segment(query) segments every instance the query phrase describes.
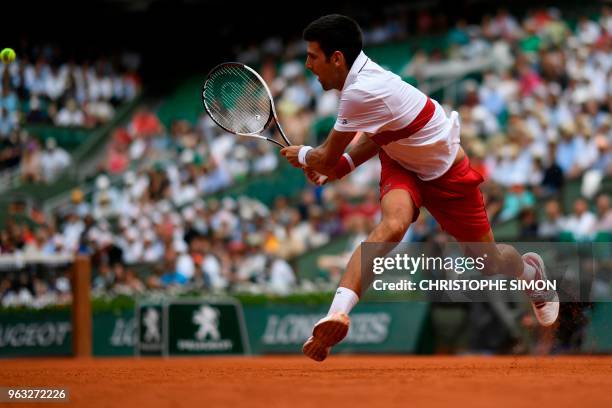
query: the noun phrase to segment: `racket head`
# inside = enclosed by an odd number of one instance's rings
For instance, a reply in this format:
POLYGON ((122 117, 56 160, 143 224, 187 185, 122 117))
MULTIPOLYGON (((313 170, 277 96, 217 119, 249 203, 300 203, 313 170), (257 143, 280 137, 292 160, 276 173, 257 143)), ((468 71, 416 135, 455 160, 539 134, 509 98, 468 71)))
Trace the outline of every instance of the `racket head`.
POLYGON ((217 65, 210 71, 202 89, 202 102, 207 113, 218 126, 231 133, 247 136, 264 137, 259 134, 268 127, 275 115, 272 96, 266 84, 256 71, 246 65, 236 62, 228 62, 217 65))

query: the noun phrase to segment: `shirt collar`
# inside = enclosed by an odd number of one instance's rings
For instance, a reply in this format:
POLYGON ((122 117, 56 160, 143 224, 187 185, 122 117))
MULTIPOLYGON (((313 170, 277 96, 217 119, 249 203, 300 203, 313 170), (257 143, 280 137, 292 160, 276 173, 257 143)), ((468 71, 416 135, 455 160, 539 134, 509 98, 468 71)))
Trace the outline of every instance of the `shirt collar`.
POLYGON ((358 74, 369 60, 369 59, 362 50, 355 60, 350 69, 346 79, 342 90, 346 89, 350 85, 355 82, 358 74))

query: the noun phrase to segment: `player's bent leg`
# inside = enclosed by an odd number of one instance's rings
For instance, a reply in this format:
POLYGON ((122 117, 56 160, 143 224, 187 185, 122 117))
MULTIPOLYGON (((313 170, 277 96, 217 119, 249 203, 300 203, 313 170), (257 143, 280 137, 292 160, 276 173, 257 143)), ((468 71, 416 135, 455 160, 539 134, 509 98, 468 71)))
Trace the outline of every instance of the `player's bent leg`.
MULTIPOLYGON (((314 327, 312 336, 307 340, 303 347, 304 354, 316 361, 323 361, 329 354, 332 347, 344 339, 348 333, 350 322, 348 315, 352 309, 357 303, 363 291, 369 287, 373 278, 373 273, 362 275, 362 263, 361 245, 352 254, 327 316, 320 320, 314 327)), ((369 235, 365 242, 377 243, 394 242, 400 242, 414 217, 415 206, 408 191, 397 189, 388 191, 381 200, 382 220, 369 235)), ((371 262, 371 258, 384 255, 393 248, 382 246, 379 250, 385 253, 375 253, 378 248, 374 248, 373 252, 365 262, 371 262)))
POLYGON ((485 267, 483 271, 484 275, 491 275, 500 274, 511 277, 518 278, 523 274, 523 269, 524 263, 519 252, 513 246, 506 244, 500 244, 495 242, 493 234, 490 229, 486 234, 470 242, 462 242, 465 253, 474 253, 485 257, 485 267))
MULTIPOLYGON (((381 221, 373 230, 364 242, 367 243, 392 243, 401 241, 411 223, 412 223, 416 209, 410 194, 406 190, 398 189, 393 189, 386 193, 381 200, 381 207, 382 217, 381 221)), ((362 283, 361 261, 362 263, 361 245, 353 253, 349 261, 345 272, 341 279, 339 287, 344 288, 348 288, 352 290, 359 296, 361 296, 362 288, 367 288, 371 283, 374 274, 364 275, 366 281, 362 283)), ((383 253, 373 253, 364 261, 371 262, 376 256, 383 256, 390 251, 390 247, 381 245, 380 248, 373 247, 373 252, 378 249, 383 253)))
MULTIPOLYGON (((541 257, 535 253, 526 253, 522 257, 512 245, 495 243, 492 231, 489 231, 475 244, 473 249, 469 243, 463 243, 466 252, 471 253, 478 251, 479 256, 486 255, 485 267, 484 271, 487 275, 500 274, 523 280, 547 280, 545 266, 541 257)), ((559 300, 557 292, 553 290, 526 290, 526 294, 530 299, 534 313, 539 323, 543 326, 550 326, 557 320, 559 312, 559 300)))
MULTIPOLYGON (((543 264, 538 261, 530 261, 533 257, 528 256, 522 257, 513 246, 502 244, 496 244, 491 229, 484 204, 483 198, 478 186, 483 182, 483 177, 470 167, 468 158, 458 161, 440 178, 427 182, 421 182, 419 190, 423 200, 423 204, 440 224, 442 228, 462 243, 467 255, 486 256, 484 274, 500 274, 527 281, 546 278, 543 264), (453 200, 451 205, 448 200, 453 200)), ((543 325, 551 325, 557 318, 559 305, 557 295, 552 293, 542 305, 540 297, 533 293, 527 293, 531 300, 539 322, 543 325)))

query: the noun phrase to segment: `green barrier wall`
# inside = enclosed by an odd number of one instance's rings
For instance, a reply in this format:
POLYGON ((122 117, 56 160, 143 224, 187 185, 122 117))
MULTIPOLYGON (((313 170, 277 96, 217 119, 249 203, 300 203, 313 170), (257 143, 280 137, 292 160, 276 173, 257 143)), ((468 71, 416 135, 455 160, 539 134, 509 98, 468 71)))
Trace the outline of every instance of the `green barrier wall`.
MULTIPOLYGON (((375 303, 360 303, 351 314, 351 326, 348 337, 333 350, 337 352, 398 353, 413 353, 417 351, 420 336, 426 320, 428 309, 427 304, 419 302, 405 303, 379 302, 375 303)), ((311 334, 313 325, 328 312, 328 305, 313 306, 293 305, 260 305, 244 307, 245 318, 252 352, 256 354, 279 353, 300 353, 303 343, 311 334)))
POLYGON ((71 354, 71 331, 70 314, 68 310, 54 311, 36 311, 28 310, 18 311, 12 310, 8 311, 2 310, 0 314, 0 357, 37 356, 66 356, 71 354))
POLYGON ((133 309, 118 311, 113 311, 94 313, 93 322, 93 354, 97 356, 133 356, 136 332, 136 323, 133 309))
POLYGON ((596 303, 593 308, 591 315, 591 322, 586 331, 585 340, 583 343, 583 351, 597 353, 612 353, 612 303, 607 302, 603 303, 596 303))
MULTIPOLYGON (((21 311, 9 310, 0 311, 0 357, 37 356, 67 356, 71 354, 72 338, 71 318, 69 309, 54 311, 20 310, 21 311)), ((93 317, 93 354, 97 356, 134 356, 135 324, 133 309, 120 311, 107 311, 95 313, 93 317)))
MULTIPOLYGON (((351 314, 352 322, 351 329, 346 340, 336 348, 335 352, 398 353, 427 353, 432 351, 422 348, 427 342, 431 343, 429 305, 422 302, 366 302, 358 305, 351 314)), ((310 335, 313 324, 327 312, 327 305, 271 304, 243 305, 248 342, 243 349, 238 348, 233 352, 255 354, 300 353, 303 342, 310 335)), ((51 356, 67 356, 71 355, 72 337, 69 310, 38 311, 34 310, 6 310, 0 310, 0 357, 51 356)), ((137 326, 133 309, 118 311, 104 310, 93 314, 93 352, 95 356, 134 356, 137 333, 137 326)), ((612 303, 596 303, 591 314, 591 322, 586 331, 582 351, 590 353, 612 353, 612 303)), ((176 337, 195 338, 194 325, 188 334, 182 333, 176 337)), ((141 355, 162 355, 161 349, 157 352, 148 353, 141 350, 141 355)), ((221 339, 225 339, 227 331, 223 329, 221 339)), ((193 310, 189 310, 188 319, 192 318, 193 310)), ((239 339, 232 334, 237 344, 239 339)))

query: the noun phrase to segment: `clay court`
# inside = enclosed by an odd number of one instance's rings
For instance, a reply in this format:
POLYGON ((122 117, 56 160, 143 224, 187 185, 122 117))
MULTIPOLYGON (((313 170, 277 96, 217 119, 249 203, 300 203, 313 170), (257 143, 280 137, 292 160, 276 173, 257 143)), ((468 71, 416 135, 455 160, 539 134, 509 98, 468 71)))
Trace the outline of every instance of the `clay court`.
MULTIPOLYGON (((258 407, 348 406, 353 407, 424 406, 428 407, 449 406, 494 407, 498 406, 603 407, 612 405, 612 357, 560 357, 544 358, 522 357, 461 357, 337 356, 322 364, 312 362, 302 357, 292 357, 131 359, 96 359, 90 360, 52 359, 4 360, 0 365, 1 385, 67 387, 70 393, 70 405, 88 407, 237 407, 241 406, 258 407)), ((27 404, 20 403, 11 405, 23 407, 27 404)))

